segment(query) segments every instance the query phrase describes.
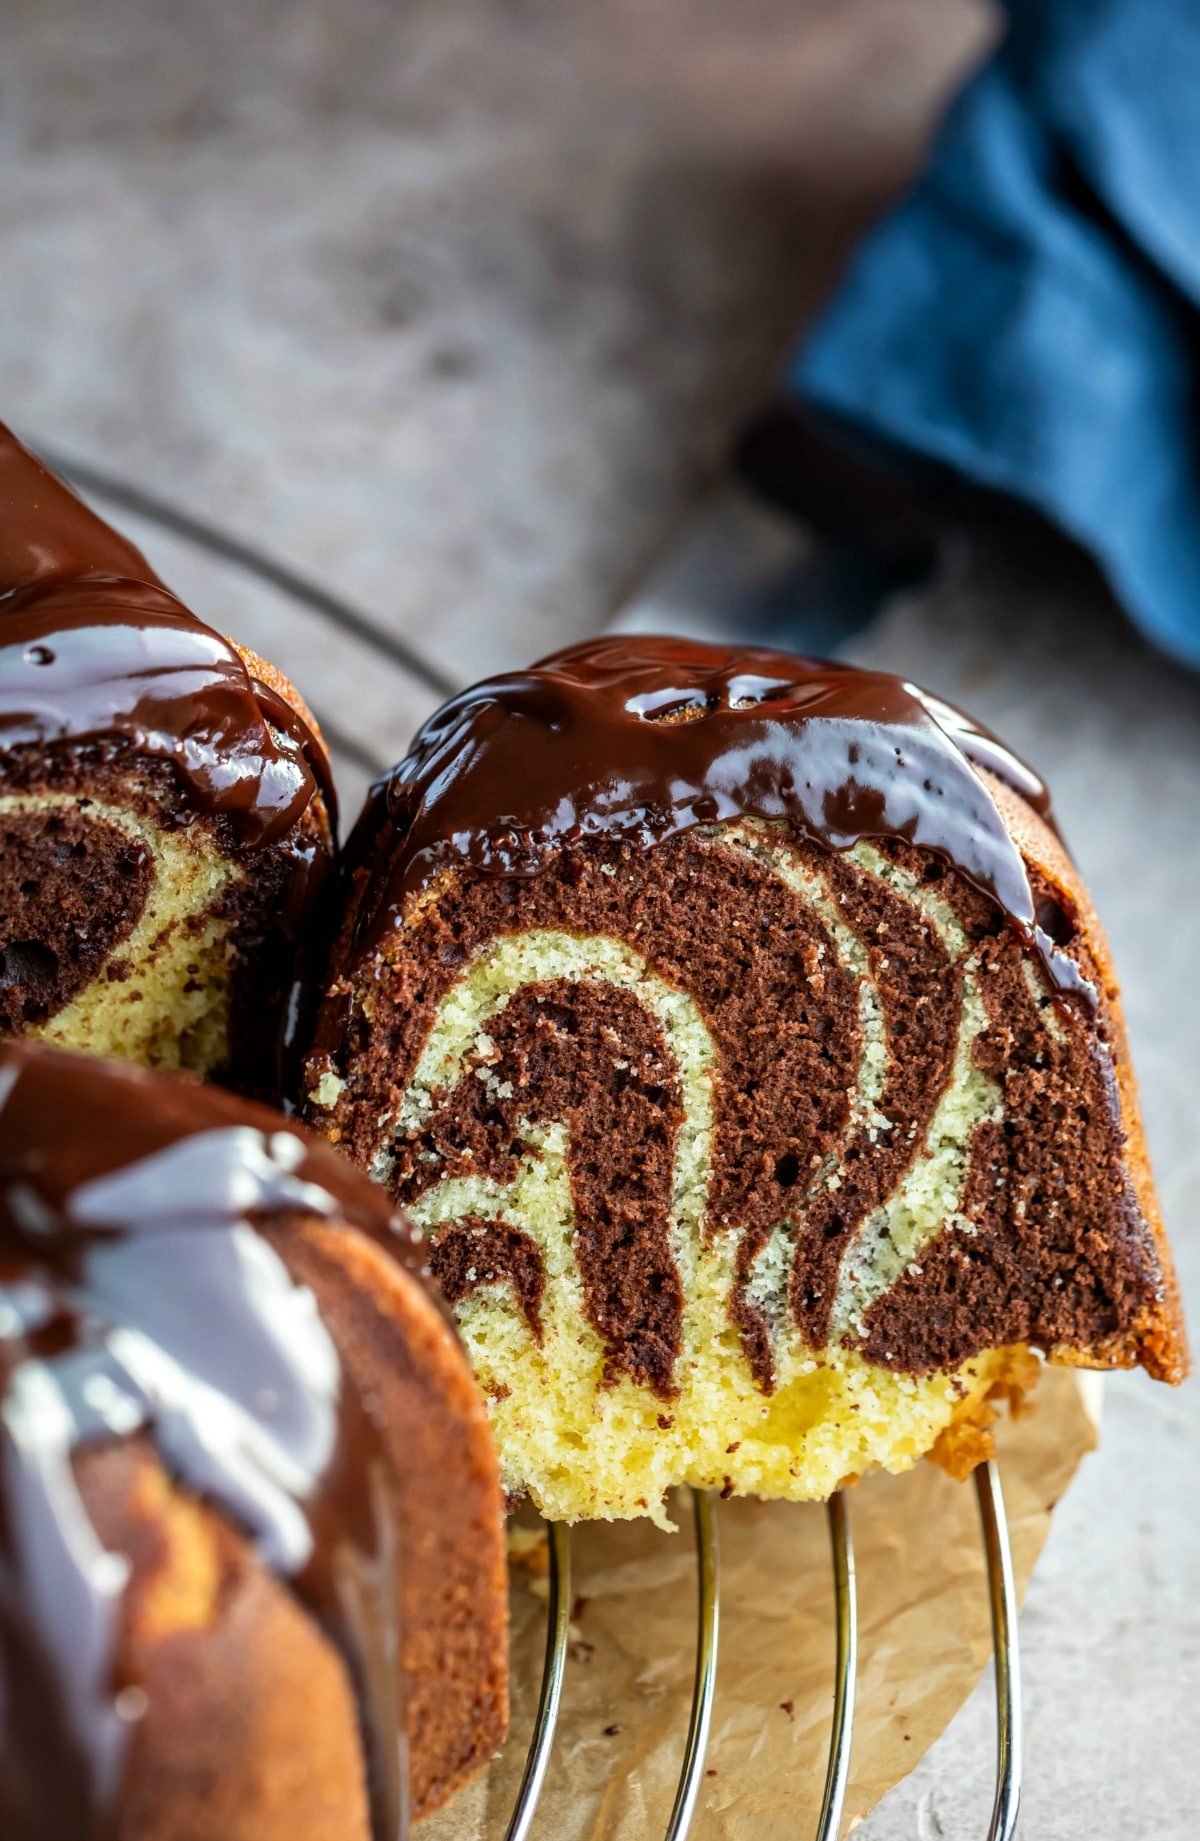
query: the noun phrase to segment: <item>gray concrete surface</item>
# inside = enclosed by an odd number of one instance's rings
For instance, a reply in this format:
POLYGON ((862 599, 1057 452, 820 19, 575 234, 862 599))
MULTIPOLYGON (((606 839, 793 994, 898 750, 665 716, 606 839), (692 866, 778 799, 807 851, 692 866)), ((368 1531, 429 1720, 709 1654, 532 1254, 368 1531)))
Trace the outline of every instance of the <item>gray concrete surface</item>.
MULTIPOLYGON (((1052 545, 995 534, 959 579, 893 610, 855 656, 910 674, 970 707, 1042 769, 1053 787, 1059 817, 1108 929, 1122 976, 1151 1152, 1187 1303, 1200 1298, 1200 1004, 1190 966, 1200 944, 1200 850, 1194 820, 1200 777, 1200 684, 1142 648, 1085 569, 1052 545)), ((1195 1379, 1171 1393, 1137 1375, 1106 1379, 1103 1441, 1060 1506, 1022 1618, 1027 1729, 1026 1798, 1021 1833, 1032 1841, 1183 1841, 1200 1831, 1195 1725, 1200 1696, 1200 1389, 1195 1379)), ((990 1686, 984 1686, 924 1762, 858 1832, 873 1841, 985 1834, 993 1711, 990 1686)))
MULTIPOLYGON (((533 0, 267 0, 147 5, 135 0, 7 0, 0 88, 1 412, 19 426, 194 508, 334 586, 455 682, 603 624, 770 382, 792 329, 828 284, 846 240, 911 167, 938 98, 988 30, 974 7, 926 0, 659 0, 594 6, 533 0)), ((1138 646, 1094 582, 1058 549, 995 531, 956 580, 892 610, 858 654, 899 667, 975 708, 1046 769, 1123 967, 1150 1137, 1187 1290, 1200 1296, 1200 1014, 1190 962, 1200 944, 1200 855, 1193 812, 1200 779, 1200 689, 1138 646)), ((1200 1661, 1200 1487, 1195 1386, 1174 1397, 1124 1377, 1108 1384, 1104 1445, 1061 1508, 1024 1617, 1029 1733, 1025 1836, 1054 1841, 1191 1841, 1200 1812, 1193 1762, 1200 1661)), ((287 668, 360 753, 391 758, 432 699, 426 683, 158 532, 128 520, 197 607, 287 668)), ((987 1689, 859 1832, 870 1841, 983 1834, 992 1765, 987 1689)), ((365 780, 361 761, 338 762, 351 809, 365 780)))
POLYGON ((965 0, 740 0, 608 0, 267 0, 145 5, 145 0, 6 0, 0 87, 0 251, 5 256, 0 396, 11 419, 171 491, 329 578, 454 669, 482 669, 597 625, 768 383, 800 314, 824 287, 851 229, 906 172, 936 97, 979 37, 979 18, 965 0))

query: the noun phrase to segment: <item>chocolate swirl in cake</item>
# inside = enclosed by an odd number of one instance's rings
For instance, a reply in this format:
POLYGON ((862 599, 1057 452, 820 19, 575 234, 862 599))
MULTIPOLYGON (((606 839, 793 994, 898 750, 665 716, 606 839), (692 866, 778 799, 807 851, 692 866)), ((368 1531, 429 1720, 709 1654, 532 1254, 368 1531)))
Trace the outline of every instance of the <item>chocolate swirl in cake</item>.
POLYGON ((272 843, 293 827, 320 789, 333 813, 332 789, 326 752, 298 713, 268 687, 253 680, 233 646, 189 612, 156 576, 143 556, 93 513, 5 428, 0 424, 0 750, 52 743, 115 743, 171 763, 197 809, 229 816, 241 843, 251 847, 272 843))
POLYGON ((372 791, 378 822, 404 839, 362 914, 361 948, 368 952, 395 922, 408 896, 451 861, 492 876, 534 875, 561 846, 602 836, 648 847, 693 827, 747 818, 783 821, 825 847, 843 851, 863 839, 893 839, 936 851, 997 904, 1024 945, 1040 960, 1058 996, 1091 1006, 1094 993, 1036 911, 1025 866, 978 768, 1012 786, 1045 819, 1050 796, 1037 776, 998 740, 953 707, 897 677, 755 648, 718 647, 682 640, 609 638, 570 647, 529 670, 485 681, 450 701, 425 724, 398 769, 372 791))
POLYGON ((293 1281, 270 1230, 304 1215, 353 1224, 418 1272, 422 1254, 400 1217, 324 1149, 289 1129, 256 1129, 239 1101, 181 1080, 170 1082, 29 1048, 0 1049, 0 1756, 5 1771, 24 1775, 16 1805, 39 1812, 45 1833, 95 1841, 117 1834, 122 1769, 139 1717, 138 1685, 113 1676, 126 1562, 100 1547, 73 1482, 72 1455, 88 1445, 148 1430, 170 1472, 245 1529, 342 1651, 361 1699, 375 1841, 395 1841, 405 1824, 396 1681, 395 1535, 383 1481, 384 1461, 369 1404, 350 1381, 308 1290, 293 1281))
MULTIPOLYGON (((429 1228, 434 1272, 452 1300, 506 1276, 539 1339, 544 1278, 539 1247, 513 1224, 521 1173, 547 1156, 547 1130, 564 1129, 574 1250, 589 1323, 602 1341, 608 1379, 622 1373, 666 1399, 675 1392, 687 1295, 679 1254, 683 1156, 692 1158, 697 1241, 736 1244, 727 1304, 758 1386, 773 1389, 781 1311, 816 1349, 834 1336, 871 1341, 874 1359, 918 1374, 963 1361, 983 1347, 1019 1340, 1082 1347, 1112 1337, 1154 1296, 1155 1269, 1138 1247, 1123 1183, 1113 1187, 1109 1075, 1086 1035, 1055 1020, 1022 975, 1020 952, 989 934, 985 902, 928 879, 919 865, 852 855, 810 860, 767 832, 735 830, 663 844, 647 877, 620 856, 567 849, 536 878, 468 878, 449 905, 423 910, 395 988, 387 971, 372 983, 389 995, 386 1067, 358 1024, 335 1065, 370 1081, 344 1141, 429 1228), (906 1306, 866 1276, 878 1237, 899 1236, 906 1181, 936 1157, 953 1109, 962 1141, 945 1162, 945 1212, 971 1234, 946 1232, 950 1260, 969 1247, 953 1315, 928 1309, 932 1278, 909 1281, 906 1306), (1041 1116, 1014 1107, 1007 1135, 999 1129, 1015 1031, 1032 1078, 1047 1091, 1041 1116), (497 1221, 447 1215, 440 1199, 481 1178, 496 1199, 497 1221), (1055 1230, 1022 1204, 1067 1182, 1087 1189, 1055 1230), (771 1289, 762 1261, 781 1234, 788 1256, 771 1289), (699 1040, 715 1071, 688 1075, 689 1044, 699 1040), (463 993, 474 976, 482 993, 467 1030, 463 993), (381 1149, 380 1118, 393 1120, 381 1149)), ((927 1260, 917 1242, 899 1268, 927 1260)))

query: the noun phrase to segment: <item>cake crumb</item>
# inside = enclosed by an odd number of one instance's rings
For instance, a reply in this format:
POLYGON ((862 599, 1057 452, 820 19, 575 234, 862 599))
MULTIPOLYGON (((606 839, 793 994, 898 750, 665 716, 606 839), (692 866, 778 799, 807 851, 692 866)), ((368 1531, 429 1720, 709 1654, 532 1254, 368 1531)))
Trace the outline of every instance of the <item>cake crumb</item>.
POLYGON ((312 1103, 323 1108, 330 1109, 336 1105, 345 1087, 345 1081, 328 1069, 321 1077, 314 1088, 310 1090, 309 1098, 312 1103))

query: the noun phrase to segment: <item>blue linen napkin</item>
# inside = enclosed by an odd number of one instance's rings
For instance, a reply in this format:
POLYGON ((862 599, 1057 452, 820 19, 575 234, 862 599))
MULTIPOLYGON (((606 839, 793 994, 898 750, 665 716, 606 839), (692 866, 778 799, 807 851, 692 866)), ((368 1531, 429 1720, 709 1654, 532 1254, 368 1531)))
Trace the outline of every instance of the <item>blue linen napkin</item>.
POLYGON ((905 201, 867 237, 825 313, 796 356, 789 384, 803 401, 909 453, 948 465, 973 481, 1025 499, 1094 553, 1134 620, 1161 648, 1200 669, 1200 0, 1008 0, 1009 31, 999 51, 960 94, 935 142, 927 169, 905 201))

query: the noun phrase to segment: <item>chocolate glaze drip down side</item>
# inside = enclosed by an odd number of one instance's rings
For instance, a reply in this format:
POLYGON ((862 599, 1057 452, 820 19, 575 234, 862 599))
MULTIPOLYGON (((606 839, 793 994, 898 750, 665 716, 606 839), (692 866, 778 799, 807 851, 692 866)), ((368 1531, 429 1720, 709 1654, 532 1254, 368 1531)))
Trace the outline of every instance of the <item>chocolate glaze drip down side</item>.
POLYGON ((364 955, 378 948, 414 894, 454 862, 487 876, 529 876, 561 846, 603 836, 646 848, 691 827, 750 817, 787 822, 819 844, 840 851, 863 839, 895 839, 938 852, 996 904, 1024 944, 1039 959, 1057 997, 1093 1009, 1096 995, 1073 961, 1039 923, 1025 865, 979 770, 1007 782, 1050 823, 1049 795, 1040 780, 998 740, 955 709, 895 676, 770 651, 640 637, 598 639, 560 652, 527 671, 487 680, 451 700, 425 724, 398 769, 374 788, 345 868, 351 876, 382 831, 399 840, 375 886, 363 893, 351 950, 364 955))
POLYGON ((254 849, 285 837, 320 790, 333 817, 332 787, 325 749, 298 713, 275 693, 252 679, 234 646, 191 614, 157 578, 145 560, 0 425, 0 747, 111 741, 171 761, 196 808, 229 817, 239 842, 254 849))
POLYGON ((169 1470, 246 1530, 341 1650, 361 1699, 375 1841, 395 1841, 405 1824, 397 1697, 394 1532, 384 1486, 385 1454, 367 1402, 350 1383, 323 1324, 270 1241, 270 1225, 303 1216, 352 1223, 423 1274, 423 1250, 383 1195, 324 1148, 267 1112, 191 1083, 16 1045, 0 1050, 0 1768, 53 1835, 108 1841, 119 1832, 121 1774, 136 1723, 114 1677, 124 1563, 100 1548, 72 1482, 71 1453, 80 1446, 147 1428, 169 1470))

